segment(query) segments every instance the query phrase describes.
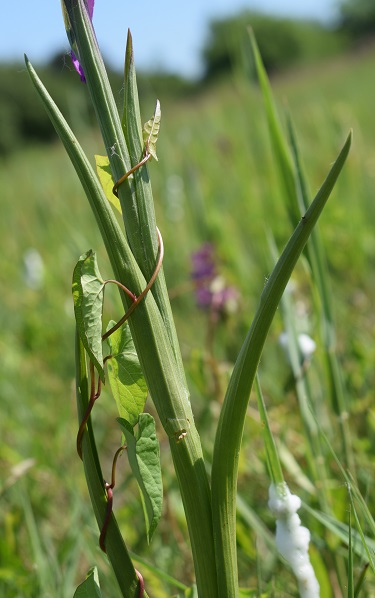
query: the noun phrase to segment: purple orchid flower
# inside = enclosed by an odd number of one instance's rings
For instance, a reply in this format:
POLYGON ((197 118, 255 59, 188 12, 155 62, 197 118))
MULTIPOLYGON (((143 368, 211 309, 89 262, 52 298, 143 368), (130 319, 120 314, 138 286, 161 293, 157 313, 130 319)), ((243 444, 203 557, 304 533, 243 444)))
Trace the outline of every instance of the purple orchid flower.
POLYGON ((199 307, 213 310, 218 315, 222 315, 234 312, 237 309, 239 300, 239 292, 234 286, 227 286, 224 279, 217 271, 214 246, 209 243, 205 243, 200 249, 192 254, 192 268, 191 277, 194 282, 196 303, 199 307))
MULTIPOLYGON (((80 76, 81 81, 86 84, 86 80, 84 72, 82 66, 73 50, 71 50, 70 54, 74 68, 80 76)), ((92 21, 95 0, 87 0, 85 1, 86 5, 88 14, 91 21, 92 21)))

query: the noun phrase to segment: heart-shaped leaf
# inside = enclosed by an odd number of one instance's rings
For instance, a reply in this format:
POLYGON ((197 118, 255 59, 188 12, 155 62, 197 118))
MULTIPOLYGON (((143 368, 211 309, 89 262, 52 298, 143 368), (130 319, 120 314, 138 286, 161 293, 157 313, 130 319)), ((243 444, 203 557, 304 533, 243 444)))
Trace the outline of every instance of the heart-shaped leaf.
POLYGON ((136 478, 140 490, 146 525, 147 540, 150 542, 161 516, 163 493, 160 460, 160 450, 158 441, 156 435, 154 418, 149 413, 142 413, 139 417, 138 428, 135 436, 131 424, 122 418, 117 419, 126 438, 127 450, 130 465, 133 473, 136 478))
MULTIPOLYGON (((111 358, 107 360, 108 375, 112 391, 117 404, 120 416, 129 422, 132 426, 136 425, 139 416, 143 411, 147 396, 148 390, 134 345, 128 324, 126 324, 114 332, 107 340, 110 348, 111 358)), ((108 329, 112 327, 115 323, 110 321, 108 329)))
POLYGON ((102 314, 104 294, 104 282, 101 277, 97 264, 96 255, 91 249, 80 257, 73 273, 72 291, 74 304, 74 309, 78 332, 84 346, 96 368, 103 383, 105 379, 103 364, 102 343, 102 314))

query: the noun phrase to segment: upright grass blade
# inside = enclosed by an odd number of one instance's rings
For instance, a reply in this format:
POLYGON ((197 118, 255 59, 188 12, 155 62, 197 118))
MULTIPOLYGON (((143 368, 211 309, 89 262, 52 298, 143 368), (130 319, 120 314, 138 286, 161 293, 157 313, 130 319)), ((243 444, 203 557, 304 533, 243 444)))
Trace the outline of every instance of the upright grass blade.
POLYGON ((263 434, 266 451, 267 462, 270 478, 275 487, 276 487, 285 482, 278 454, 275 442, 269 424, 267 412, 260 384, 258 373, 256 376, 256 386, 258 405, 263 430, 263 434))
MULTIPOLYGON (((176 364, 176 352, 172 348, 166 327, 152 294, 148 293, 133 313, 129 321, 133 339, 147 383, 161 422, 168 436, 187 519, 199 592, 206 598, 217 598, 217 588, 210 491, 200 440, 194 421, 186 385, 182 382, 181 371, 176 364)), ((52 122, 64 144, 83 186, 100 229, 116 279, 129 288, 138 296, 145 287, 146 282, 113 213, 95 173, 77 140, 30 64, 26 58, 28 71, 52 122)), ((125 309, 129 307, 129 299, 125 293, 120 292, 125 309)))
MULTIPOLYGON (((320 314, 321 332, 324 348, 324 357, 330 385, 330 394, 334 411, 338 419, 345 462, 352 473, 355 477, 355 465, 350 434, 349 423, 347 416, 348 410, 348 404, 341 370, 336 351, 336 337, 335 324, 333 315, 332 294, 330 286, 330 280, 324 247, 318 230, 314 229, 307 247, 307 256, 310 264, 313 280, 318 291, 319 300, 316 307, 320 314)), ((307 206, 311 195, 305 175, 291 119, 288 117, 288 130, 296 169, 297 185, 302 209, 307 206)))
POLYGON ((291 236, 264 289, 252 324, 238 357, 232 374, 221 412, 216 435, 212 469, 212 501, 219 593, 224 598, 234 598, 238 596, 235 523, 236 503, 236 491, 239 455, 247 406, 251 389, 265 340, 275 312, 296 263, 324 207, 340 173, 348 154, 351 142, 351 132, 317 195, 291 236))
POLYGON ((293 163, 288 147, 285 141, 283 133, 274 104, 271 87, 269 82, 256 41, 254 34, 250 27, 249 33, 257 74, 263 97, 273 149, 275 156, 275 162, 279 175, 281 181, 282 189, 287 197, 287 207, 290 219, 294 223, 298 221, 300 213, 296 211, 298 204, 293 163))
POLYGON ((350 598, 354 598, 354 576, 353 571, 354 567, 353 562, 353 557, 352 534, 351 512, 349 510, 349 522, 348 526, 349 530, 348 558, 348 574, 347 597, 350 598))
MULTIPOLYGON (((288 129, 292 150, 291 154, 280 123, 267 74, 262 61, 253 31, 249 30, 258 79, 261 87, 273 150, 287 209, 292 226, 296 226, 302 213, 306 210, 311 198, 298 150, 290 117, 288 121, 288 129)), ((336 343, 332 304, 328 273, 324 248, 317 230, 314 230, 306 250, 307 257, 318 292, 320 305, 315 306, 321 312, 322 336, 325 349, 325 359, 331 391, 332 404, 339 421, 343 450, 346 462, 354 475, 355 467, 353 458, 347 418, 347 402, 340 368, 335 350, 336 343)))
MULTIPOLYGON (((106 533, 106 544, 107 554, 112 566, 124 598, 139 598, 138 578, 113 514, 106 533)), ((90 419, 89 419, 87 433, 83 436, 82 453, 84 468, 91 501, 99 529, 102 529, 105 520, 107 500, 103 482, 103 477, 100 466, 90 419)), ((76 336, 76 392, 79 423, 82 419, 89 401, 89 385, 88 381, 85 350, 77 333, 76 336)))

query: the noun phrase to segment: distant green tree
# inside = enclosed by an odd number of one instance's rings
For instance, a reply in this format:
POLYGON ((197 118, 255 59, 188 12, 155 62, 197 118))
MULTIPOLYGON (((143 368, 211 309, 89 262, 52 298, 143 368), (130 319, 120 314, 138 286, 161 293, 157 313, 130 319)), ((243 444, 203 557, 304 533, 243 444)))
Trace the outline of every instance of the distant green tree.
POLYGON ((234 69, 248 70, 251 53, 249 46, 247 29, 250 25, 254 31, 266 69, 270 73, 282 70, 297 63, 313 61, 340 52, 345 46, 345 39, 341 32, 336 32, 325 27, 319 23, 311 21, 304 21, 280 18, 249 12, 243 12, 238 15, 229 19, 215 20, 210 23, 209 37, 203 50, 203 59, 205 68, 204 79, 209 80, 234 69))
POLYGON ((353 37, 358 38, 373 36, 375 35, 375 0, 344 0, 341 5, 340 12, 340 27, 350 33, 353 37))

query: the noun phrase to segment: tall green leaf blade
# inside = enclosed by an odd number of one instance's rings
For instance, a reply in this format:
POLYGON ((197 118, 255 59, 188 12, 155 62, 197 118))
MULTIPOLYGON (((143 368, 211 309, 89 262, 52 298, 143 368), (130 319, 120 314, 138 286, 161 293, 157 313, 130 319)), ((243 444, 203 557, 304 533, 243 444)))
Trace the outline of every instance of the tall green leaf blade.
POLYGON ((145 144, 145 148, 157 162, 158 160, 156 153, 156 145, 158 138, 160 128, 161 118, 161 113, 160 104, 159 100, 157 100, 155 109, 153 117, 143 125, 143 139, 145 144))
POLYGON ((160 460, 160 450, 158 441, 156 435, 154 418, 150 414, 144 413, 139 416, 139 426, 135 436, 131 425, 126 420, 119 418, 118 420, 126 439, 127 449, 129 461, 134 475, 135 475, 140 490, 146 523, 146 532, 149 543, 161 517, 163 493, 160 460))
POLYGON ((95 567, 89 571, 85 581, 80 584, 77 588, 74 594, 73 598, 101 598, 102 594, 100 588, 98 573, 97 568, 95 567))
MULTIPOLYGON (((146 383, 134 345, 129 326, 126 324, 114 332, 108 339, 111 357, 107 362, 107 367, 108 375, 112 391, 118 407, 120 417, 126 419, 133 427, 137 424, 139 416, 143 411, 148 392, 146 383)), ((114 322, 109 322, 109 329, 113 326, 114 322)))
MULTIPOLYGON (((334 517, 316 509, 311 508, 307 504, 303 502, 302 505, 304 509, 318 521, 328 530, 335 534, 344 544, 348 545, 349 531, 349 526, 339 521, 334 517)), ((352 544, 354 553, 364 560, 367 556, 367 550, 361 541, 361 535, 354 529, 352 529, 352 544)), ((375 543, 374 539, 367 536, 365 536, 365 540, 367 546, 373 554, 375 551, 375 543)))
POLYGON ((114 183, 111 169, 108 156, 95 155, 96 170, 105 195, 110 203, 117 209, 120 214, 122 214, 121 206, 120 202, 118 198, 113 192, 113 187, 114 183))
POLYGON ((348 524, 349 532, 348 557, 348 574, 347 597, 350 598, 354 598, 354 577, 353 570, 354 566, 353 561, 353 556, 352 533, 352 528, 351 513, 349 509, 349 526, 348 524))
POLYGON ((275 441, 269 424, 268 417, 264 400, 260 384, 259 376, 257 374, 256 379, 256 384, 258 407, 262 425, 264 442, 266 450, 267 463, 272 483, 277 486, 285 482, 275 441))
POLYGON ((272 145, 276 160, 275 160, 283 187, 283 191, 288 202, 287 206, 292 223, 297 221, 300 216, 298 208, 298 201, 295 180, 295 173, 292 158, 282 130, 274 102, 271 87, 268 78, 256 41, 253 31, 249 28, 249 33, 253 52, 256 70, 263 97, 272 145))
POLYGON ((74 308, 78 331, 83 344, 97 370, 102 381, 104 382, 105 378, 103 362, 102 343, 102 315, 104 295, 104 284, 99 271, 97 263, 96 255, 91 249, 79 258, 73 273, 72 291, 74 304, 74 308))
POLYGON ((224 593, 219 589, 225 587, 225 598, 238 596, 236 538, 236 498, 238 463, 245 418, 251 389, 267 334, 283 293, 299 257, 329 197, 348 155, 351 143, 351 132, 317 195, 293 233, 271 274, 264 288, 251 326, 235 364, 221 412, 216 435, 212 471, 212 503, 218 577, 219 595, 224 598, 224 593))

